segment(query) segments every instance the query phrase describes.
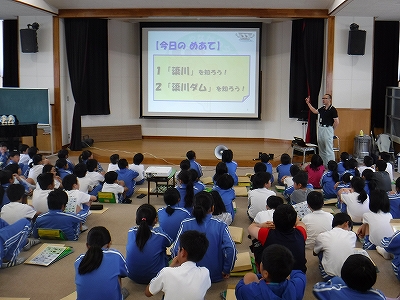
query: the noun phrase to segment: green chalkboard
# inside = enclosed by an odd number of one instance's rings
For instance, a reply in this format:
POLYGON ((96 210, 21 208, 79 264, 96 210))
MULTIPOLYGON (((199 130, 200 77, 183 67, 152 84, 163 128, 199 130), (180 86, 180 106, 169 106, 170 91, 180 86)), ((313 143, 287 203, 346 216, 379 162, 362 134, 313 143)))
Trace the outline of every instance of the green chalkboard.
POLYGON ((20 123, 29 123, 50 124, 50 110, 48 89, 43 89, 35 88, 30 89, 26 88, 0 88, 0 115, 9 115, 11 114, 16 115, 20 123))

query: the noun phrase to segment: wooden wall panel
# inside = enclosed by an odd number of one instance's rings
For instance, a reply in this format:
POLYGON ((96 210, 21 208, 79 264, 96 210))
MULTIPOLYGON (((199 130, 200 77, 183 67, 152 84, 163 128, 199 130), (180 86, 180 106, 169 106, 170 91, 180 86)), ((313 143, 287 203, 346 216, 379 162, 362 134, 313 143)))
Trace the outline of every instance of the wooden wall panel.
POLYGON ((90 127, 82 127, 82 134, 83 136, 87 135, 91 138, 96 142, 113 141, 118 141, 135 140, 142 139, 141 125, 127 125, 123 126, 112 126, 90 127))

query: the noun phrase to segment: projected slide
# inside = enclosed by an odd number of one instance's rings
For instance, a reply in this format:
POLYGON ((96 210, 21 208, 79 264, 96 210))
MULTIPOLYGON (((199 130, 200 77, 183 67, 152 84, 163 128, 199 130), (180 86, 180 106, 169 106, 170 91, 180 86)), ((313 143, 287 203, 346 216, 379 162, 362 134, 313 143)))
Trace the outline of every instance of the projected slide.
POLYGON ((252 23, 253 27, 218 28, 197 27, 142 27, 142 109, 141 114, 145 117, 174 117, 259 118, 259 50, 260 28, 252 23))

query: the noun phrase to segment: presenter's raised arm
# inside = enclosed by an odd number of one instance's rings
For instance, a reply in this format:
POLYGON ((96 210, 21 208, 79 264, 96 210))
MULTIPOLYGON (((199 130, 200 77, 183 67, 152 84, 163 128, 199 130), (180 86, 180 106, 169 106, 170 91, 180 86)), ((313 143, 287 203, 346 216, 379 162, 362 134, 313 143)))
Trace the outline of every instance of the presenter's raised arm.
POLYGON ((310 102, 310 97, 308 96, 305 100, 311 112, 315 114, 318 114, 318 110, 313 107, 310 102))

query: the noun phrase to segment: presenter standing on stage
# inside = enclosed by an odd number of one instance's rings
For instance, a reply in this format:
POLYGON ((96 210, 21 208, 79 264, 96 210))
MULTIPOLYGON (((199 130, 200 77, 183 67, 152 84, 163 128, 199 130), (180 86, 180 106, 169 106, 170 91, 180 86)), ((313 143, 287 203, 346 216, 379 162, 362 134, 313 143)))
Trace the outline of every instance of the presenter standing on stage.
POLYGON ((323 106, 317 110, 311 105, 309 95, 305 100, 311 112, 315 114, 320 114, 318 132, 318 140, 319 154, 321 157, 325 166, 327 166, 329 160, 335 160, 333 149, 333 143, 334 129, 336 129, 339 124, 339 120, 338 115, 336 108, 332 104, 332 96, 329 94, 325 94, 322 98, 323 106))

